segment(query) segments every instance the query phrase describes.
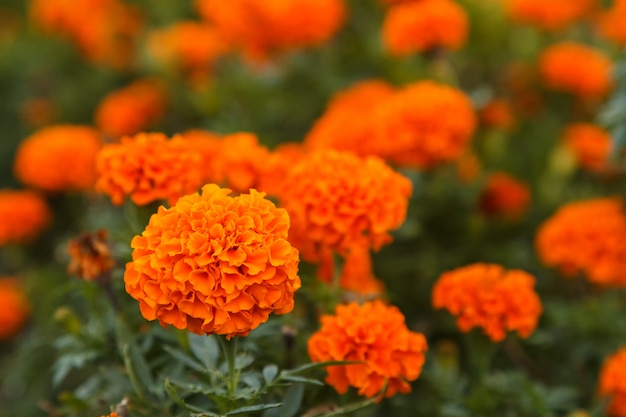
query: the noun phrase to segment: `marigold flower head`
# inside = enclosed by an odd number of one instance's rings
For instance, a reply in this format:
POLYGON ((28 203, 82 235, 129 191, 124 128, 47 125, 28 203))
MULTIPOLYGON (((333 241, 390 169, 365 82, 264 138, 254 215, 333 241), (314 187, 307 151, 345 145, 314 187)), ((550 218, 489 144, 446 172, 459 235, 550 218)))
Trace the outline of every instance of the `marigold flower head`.
POLYGON ((148 320, 158 319, 163 326, 170 324, 179 329, 186 329, 197 334, 222 334, 230 338, 235 335, 244 336, 268 319, 270 313, 282 314, 290 312, 294 305, 294 292, 301 286, 298 274, 299 253, 287 240, 290 220, 286 211, 276 207, 260 193, 254 190, 236 197, 229 197, 230 190, 210 184, 203 186, 201 194, 194 193, 180 198, 169 210, 161 206, 151 219, 143 233, 132 240, 133 260, 127 264, 124 278, 127 292, 139 302, 142 315, 148 320))
POLYGON ((219 162, 222 146, 221 136, 216 133, 199 129, 191 129, 178 135, 187 142, 186 143, 189 148, 199 153, 201 160, 203 183, 223 183, 222 163, 219 162))
POLYGON ((355 244, 363 244, 376 250, 391 239, 388 232, 399 227, 405 220, 412 185, 409 180, 391 169, 381 159, 374 157, 361 158, 353 154, 327 150, 312 153, 293 168, 285 181, 284 190, 279 197, 282 206, 288 210, 292 220, 292 242, 301 251, 303 258, 313 261, 318 260, 322 250, 329 249, 342 254, 355 244))
POLYGON ((0 189, 0 246, 12 243, 20 243, 27 242, 35 238, 47 227, 51 220, 52 214, 45 200, 36 193, 28 190, 16 190, 0 189))
POLYGON ((9 339, 13 336, 21 329, 28 318, 30 310, 28 301, 24 292, 16 279, 12 277, 2 277, 0 280, 0 304, 2 307, 0 310, 0 341, 9 339))
POLYGON ((516 118, 512 103, 504 99, 494 99, 488 103, 480 110, 479 115, 480 121, 487 127, 504 131, 508 131, 512 130, 516 123, 516 118))
POLYGON ((575 123, 566 127, 563 136, 563 140, 568 148, 572 150, 576 157, 580 166, 585 169, 594 172, 603 172, 608 166, 608 160, 612 145, 612 140, 610 134, 604 129, 599 126, 588 123, 575 123))
POLYGON ((609 9, 600 13, 597 19, 596 23, 598 31, 603 37, 616 43, 623 46, 626 45, 626 26, 624 23, 626 20, 626 1, 622 0, 615 0, 611 9, 609 9))
POLYGON ((346 7, 343 0, 269 0, 261 2, 254 0, 231 0, 227 2, 220 0, 197 0, 196 5, 201 16, 213 24, 229 43, 244 51, 250 58, 263 58, 272 52, 278 52, 291 49, 316 46, 325 42, 335 34, 345 19, 346 7))
MULTIPOLYGON (((371 255, 368 247, 363 245, 356 245, 347 251, 339 279, 338 286, 344 290, 365 298, 374 297, 378 297, 384 290, 384 284, 375 277, 372 262, 371 255)), ((321 261, 317 273, 317 277, 322 281, 330 284, 334 281, 336 267, 333 253, 329 250, 322 252, 321 261)))
POLYGON ((540 0, 506 0, 507 7, 509 16, 515 21, 533 25, 541 29, 553 31, 554 30, 561 30, 584 17, 594 8, 597 0, 552 0, 548 2, 540 0))
POLYGON ((540 227, 536 236, 536 248, 539 256, 545 265, 556 268, 565 276, 573 276, 579 273, 583 273, 590 282, 605 285, 626 285, 626 216, 623 205, 618 199, 606 198, 598 198, 575 202, 564 205, 540 227))
POLYGON ((529 188, 526 184, 503 172, 494 172, 488 178, 485 187, 480 197, 479 205, 482 212, 489 216, 493 215, 502 217, 513 220, 521 218, 529 205, 531 196, 529 188))
POLYGON ((349 386, 357 387, 359 395, 373 397, 380 393, 387 397, 391 397, 398 393, 407 393, 411 391, 409 382, 418 379, 425 360, 427 345, 425 337, 420 333, 409 331, 405 323, 405 318, 396 307, 387 305, 377 300, 359 305, 355 303, 344 305, 338 305, 334 315, 325 315, 321 317, 321 328, 311 336, 308 342, 308 352, 312 362, 337 361, 352 361, 364 363, 327 367, 328 376, 325 381, 341 394, 345 394, 349 386), (386 385, 386 391, 381 392, 386 385))
POLYGON ((93 233, 85 233, 77 238, 70 241, 68 245, 68 250, 70 257, 70 263, 68 267, 68 273, 77 277, 88 281, 92 281, 104 276, 111 271, 115 264, 115 260, 113 259, 108 241, 108 231, 101 229, 93 233))
POLYGON ((127 86, 108 94, 100 103, 95 115, 95 122, 97 127, 107 134, 116 137, 134 134, 146 128, 161 118, 164 114, 166 97, 164 89, 158 81, 153 79, 138 80, 127 86))
POLYGON ((457 325, 461 331, 468 332, 475 327, 480 327, 492 341, 499 342, 505 338, 508 331, 516 331, 520 337, 528 337, 535 329, 542 310, 541 302, 534 289, 535 278, 522 270, 506 270, 502 267, 494 264, 477 263, 443 273, 433 288, 433 306, 438 309, 444 308, 457 318, 457 325))
POLYGON ((123 137, 120 143, 105 145, 97 155, 96 165, 98 177, 95 189, 110 196, 113 203, 120 206, 127 194, 136 205, 144 205, 157 200, 167 199, 171 205, 180 196, 197 191, 202 184, 202 178, 201 155, 189 147, 181 137, 175 137, 169 141, 165 135, 158 133, 140 133, 132 137, 123 137))
POLYGON ((572 42, 562 42, 549 47, 542 52, 539 62, 540 71, 544 84, 552 90, 570 93, 580 98, 600 98, 606 95, 612 87, 611 73, 612 69, 612 62, 601 52, 585 45, 572 42))
POLYGON ((351 152, 362 156, 382 154, 382 146, 374 128, 374 115, 383 102, 393 96, 395 91, 393 86, 382 80, 372 79, 357 83, 337 93, 328 103, 325 113, 317 121, 305 138, 305 146, 310 149, 334 149, 351 152))
POLYGON ((109 65, 115 68, 123 68, 130 65, 134 54, 134 39, 141 27, 141 19, 137 9, 118 0, 83 0, 79 2, 68 0, 31 0, 30 5, 30 11, 31 19, 36 25, 49 32, 72 41, 90 61, 109 65))
POLYGON ((149 40, 149 50, 152 56, 159 62, 186 72, 206 71, 210 69, 216 60, 228 52, 229 48, 220 32, 215 28, 203 22, 187 21, 180 21, 169 27, 152 33, 149 40))
POLYGON ((294 165, 298 163, 306 157, 306 152, 301 143, 295 142, 286 142, 273 149, 270 154, 265 166, 262 170, 258 188, 264 192, 271 196, 278 196, 283 192, 285 180, 294 165))
POLYGON ((14 173, 17 179, 27 185, 49 192, 84 190, 92 190, 95 180, 95 157, 101 146, 100 136, 96 130, 86 126, 64 125, 56 125, 39 130, 21 142, 16 153, 14 163, 14 173))
POLYGON ((222 180, 227 186, 236 192, 242 192, 247 191, 251 188, 258 188, 270 154, 269 150, 260 144, 256 135, 249 133, 241 132, 223 136, 220 145, 219 158, 216 159, 217 166, 222 180))
POLYGON ((608 409, 608 415, 615 417, 626 417, 626 347, 622 347, 616 352, 606 358, 601 369, 599 377, 599 388, 600 394, 611 399, 608 409))
POLYGON ((476 125, 476 117, 470 100, 464 93, 457 89, 430 81, 420 81, 405 87, 384 103, 377 112, 376 126, 380 135, 379 142, 385 144, 384 158, 397 164, 425 169, 459 158, 466 150, 472 138, 476 125), (441 117, 442 113, 448 116, 441 117))
POLYGON ((388 11, 383 26, 383 39, 385 46, 390 53, 396 56, 404 56, 424 52, 441 47, 449 49, 458 49, 465 43, 468 33, 468 20, 465 10, 453 0, 421 0, 397 5, 388 11))

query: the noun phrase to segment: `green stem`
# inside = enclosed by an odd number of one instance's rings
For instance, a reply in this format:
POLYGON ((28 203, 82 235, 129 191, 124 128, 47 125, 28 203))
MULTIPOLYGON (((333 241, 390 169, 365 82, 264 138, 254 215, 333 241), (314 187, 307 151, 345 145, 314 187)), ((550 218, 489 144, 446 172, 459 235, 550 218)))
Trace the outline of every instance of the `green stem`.
POLYGON ((239 371, 235 367, 235 363, 237 352, 237 344, 238 338, 236 337, 229 341, 224 337, 218 337, 228 368, 228 377, 227 384, 228 392, 231 397, 234 397, 237 391, 238 382, 239 378, 239 371))
POLYGON ((473 329, 467 336, 468 360, 469 358, 473 378, 476 383, 479 383, 485 376, 488 372, 491 366, 492 360, 497 350, 499 345, 491 340, 478 329, 473 329))

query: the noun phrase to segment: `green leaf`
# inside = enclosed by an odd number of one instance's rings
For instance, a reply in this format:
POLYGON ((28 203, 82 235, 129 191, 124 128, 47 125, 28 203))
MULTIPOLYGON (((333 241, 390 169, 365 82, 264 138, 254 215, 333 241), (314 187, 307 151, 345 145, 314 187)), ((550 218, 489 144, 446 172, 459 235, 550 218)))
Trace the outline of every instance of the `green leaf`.
POLYGON ((237 355, 237 356, 235 360, 235 369, 239 370, 245 368, 250 365, 254 362, 254 358, 251 354, 244 353, 237 355))
POLYGON ((269 404, 264 404, 248 406, 241 407, 231 411, 227 412, 224 416, 228 416, 257 411, 260 411, 279 407, 283 405, 283 403, 271 403, 269 404))
POLYGON ((173 357, 180 362, 184 364, 190 368, 203 373, 208 373, 208 369, 206 368, 200 363, 193 358, 187 355, 183 352, 179 350, 173 348, 169 346, 164 346, 164 350, 166 351, 173 357))
POLYGON ((306 364, 299 367, 291 370, 287 370, 282 372, 284 374, 297 374, 310 371, 311 370, 323 368, 330 366, 341 365, 349 365, 362 363, 357 361, 329 361, 325 362, 312 363, 306 364))
POLYGON ((325 386, 323 385, 325 384, 318 380, 299 376, 295 375, 285 374, 281 374, 279 378, 281 380, 293 382, 298 382, 311 384, 321 386, 325 386))
POLYGON ((154 383, 147 363, 134 344, 126 344, 123 348, 124 363, 132 385, 139 397, 143 399, 147 399, 148 393, 152 391, 154 387, 154 383))
POLYGON ((286 392, 285 397, 286 401, 279 411, 278 417, 294 417, 300 409, 303 398, 304 392, 304 384, 293 384, 286 392))
POLYGON ((193 411, 202 415, 222 417, 218 415, 187 403, 181 398, 179 394, 176 386, 167 378, 165 381, 165 388, 167 393, 172 400, 178 405, 190 411, 193 411))
POLYGON ((269 364, 264 367, 262 372, 265 380, 268 384, 274 380, 278 374, 279 369, 277 368, 279 367, 274 364, 269 364))
POLYGON ((215 339, 215 335, 202 336, 189 332, 188 335, 188 339, 190 348, 195 357, 201 361, 206 368, 215 368, 220 356, 220 348, 219 344, 215 339))

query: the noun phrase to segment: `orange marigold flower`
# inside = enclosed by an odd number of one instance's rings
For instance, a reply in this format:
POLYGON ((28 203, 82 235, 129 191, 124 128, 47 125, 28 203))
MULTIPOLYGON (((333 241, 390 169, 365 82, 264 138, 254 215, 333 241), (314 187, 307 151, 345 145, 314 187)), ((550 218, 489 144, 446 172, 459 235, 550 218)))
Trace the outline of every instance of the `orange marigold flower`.
POLYGON ((486 127, 497 129, 504 131, 508 131, 512 130, 516 123, 516 119, 512 105, 508 100, 502 99, 494 99, 488 103, 480 110, 479 115, 481 121, 486 127))
POLYGON ((385 46, 392 55, 403 56, 424 52, 441 47, 449 49, 458 49, 466 42, 468 31, 468 18, 464 9, 453 0, 421 0, 413 2, 404 3, 391 8, 387 13, 383 26, 383 39, 385 46))
POLYGON ((101 229, 94 233, 85 233, 77 238, 70 241, 68 245, 68 250, 70 257, 70 263, 68 267, 68 273, 84 280, 91 281, 98 279, 111 271, 115 264, 115 261, 112 256, 108 241, 108 231, 101 229))
POLYGON ((303 258, 313 261, 317 260, 323 250, 329 249, 342 254, 355 244, 364 244, 377 250, 391 239, 388 232, 399 227, 405 220, 412 185, 409 180, 391 169, 381 160, 375 157, 361 158, 353 154, 327 150, 313 153, 296 165, 285 180, 284 190, 279 197, 282 206, 286 208, 292 219, 292 241, 302 254, 303 258))
POLYGON ((111 413, 106 416, 100 416, 103 417, 121 417, 115 412, 113 412, 111 413))
POLYGON ((170 324, 180 329, 186 329, 197 334, 222 334, 230 338, 235 335, 244 336, 268 319, 270 313, 282 314, 290 312, 294 305, 294 292, 301 286, 298 274, 299 253, 287 240, 290 220, 286 210, 277 208, 260 193, 254 190, 236 197, 229 197, 230 190, 210 184, 204 186, 201 194, 194 193, 181 198, 169 210, 162 206, 152 218, 143 233, 132 240, 133 260, 127 264, 124 278, 127 292, 139 302, 142 315, 148 320, 158 319, 162 326, 170 324))
POLYGON ((612 87, 611 73, 612 69, 612 62, 601 52, 585 45, 572 42, 562 42, 549 47, 542 52, 539 62, 541 76, 546 86, 553 90, 570 93, 580 98, 600 98, 606 95, 612 87))
POLYGON ((25 184, 45 191, 56 192, 92 189, 95 181, 95 157, 101 146, 101 139, 97 131, 87 126, 63 125, 57 125, 41 129, 22 141, 17 150, 14 162, 14 173, 17 179, 25 184))
POLYGON ((50 222, 52 214, 45 200, 35 193, 27 190, 15 191, 17 190, 0 189, 0 246, 12 243, 18 243, 27 242, 38 236, 42 230, 46 228, 50 222))
POLYGON ((227 186, 237 192, 243 192, 247 191, 251 188, 258 188, 264 171, 265 171, 267 162, 270 157, 270 153, 268 149, 260 144, 255 134, 241 132, 224 136, 221 141, 219 156, 216 160, 219 172, 219 176, 227 186))
POLYGON ((312 362, 337 361, 355 361, 364 363, 327 367, 328 376, 325 381, 341 394, 345 394, 349 386, 357 387, 359 395, 373 397, 379 394, 386 397, 391 397, 398 393, 407 393, 411 391, 410 382, 418 378, 425 360, 427 345, 425 337, 420 333, 409 331, 405 323, 405 318, 396 307, 387 305, 377 300, 360 305, 353 303, 345 305, 338 305, 334 315, 325 315, 321 317, 321 329, 314 333, 308 341, 308 352, 312 362), (386 383, 386 391, 381 393, 386 383))
POLYGON ((362 156, 382 154, 382 145, 374 129, 374 115, 383 102, 393 96, 395 91, 393 86, 382 80, 373 79, 363 81, 337 93, 328 103, 325 113, 317 121, 305 138, 305 146, 310 149, 334 149, 352 152, 362 156))
POLYGON ((478 158, 475 153, 471 152, 467 152, 459 158, 456 162, 456 167, 457 175, 459 179, 462 183, 470 183, 474 181, 478 176, 481 171, 482 167, 481 161, 478 158))
POLYGON ((545 30, 561 30, 584 17, 594 8, 597 0, 552 0, 548 2, 541 0, 506 0, 507 7, 509 16, 517 22, 530 24, 545 30))
POLYGON ((222 145, 221 136, 213 132, 197 129, 191 129, 178 135, 187 142, 187 146, 200 154, 202 162, 201 161, 203 183, 222 183, 223 179, 222 167, 220 161, 222 145))
POLYGON ((477 263, 443 273, 433 288, 433 306, 438 309, 444 308, 457 318, 457 325, 461 331, 468 332, 474 327, 480 327, 492 341, 497 342, 504 340, 508 331, 516 331, 520 337, 528 337, 535 329, 542 310, 541 302, 534 289, 535 278, 522 270, 505 270, 501 265, 477 263))
POLYGON ((545 265, 557 268, 564 276, 572 276, 582 272, 591 283, 607 285, 626 285, 626 216, 623 205, 618 199, 606 198, 597 198, 589 200, 574 202, 564 205, 540 227, 536 237, 536 246, 539 256, 545 265))
POLYGON ((472 138, 476 125, 476 118, 470 99, 460 90, 430 81, 420 81, 405 87, 384 103, 378 111, 376 125, 380 134, 379 141, 387 146, 384 152, 385 159, 401 165, 427 169, 459 158, 466 150, 472 138), (440 117, 444 113, 448 117, 440 117))
POLYGON ((83 0, 79 2, 68 0, 30 0, 30 13, 32 21, 46 31, 71 40, 91 62, 102 63, 118 68, 129 67, 134 56, 134 39, 141 27, 141 20, 137 8, 126 4, 119 0, 83 0))
POLYGON ((152 33, 149 40, 149 51, 154 58, 161 63, 187 72, 206 71, 210 69, 216 60, 228 51, 228 46, 219 31, 214 27, 202 22, 188 21, 180 21, 169 27, 152 33))
POLYGON ((616 352, 606 358, 601 369, 599 377, 599 390, 602 395, 611 399, 608 409, 608 415, 615 417, 626 417, 626 347, 622 347, 616 352))
MULTIPOLYGON (((339 287, 345 290, 359 295, 365 297, 378 297, 384 290, 384 284, 374 276, 371 254, 368 247, 363 245, 356 245, 348 250, 338 282, 339 287)), ((317 273, 318 278, 322 281, 330 284, 334 281, 336 267, 332 252, 328 250, 321 255, 321 261, 317 273)))
POLYGON ((568 126, 565 130, 563 136, 563 140, 568 147, 575 155, 581 167, 593 172, 602 172, 608 167, 608 160, 612 145, 612 140, 610 134, 604 129, 598 126, 587 123, 575 123, 568 126))
POLYGON ((263 168, 259 182, 259 189, 271 196, 278 196, 283 192, 285 180, 293 166, 306 157, 306 152, 301 143, 293 142, 288 142, 281 144, 273 150, 272 150, 264 168, 263 168))
POLYGON ((95 115, 95 123, 98 128, 107 134, 116 137, 134 134, 146 128, 161 118, 164 114, 166 97, 164 89, 157 80, 149 79, 138 80, 127 86, 108 94, 100 103, 95 115))
POLYGON ((526 184, 503 172, 497 172, 491 174, 488 178, 479 200, 479 205, 482 212, 489 216, 493 215, 502 217, 513 220, 521 218, 529 205, 531 196, 529 188, 526 184))
POLYGON ((180 137, 175 137, 169 141, 165 135, 158 133, 140 133, 132 137, 123 137, 120 144, 106 144, 97 155, 96 167, 98 176, 96 190, 110 196, 114 204, 121 205, 127 194, 136 205, 144 205, 157 200, 167 199, 170 204, 174 203, 180 196, 194 192, 199 189, 202 184, 202 176, 201 155, 194 150, 189 148, 188 144, 180 137))
POLYGON ((345 19, 346 7, 343 0, 268 0, 260 2, 255 0, 231 0, 227 2, 220 0, 197 0, 196 5, 201 16, 213 24, 228 41, 245 52, 251 58, 263 58, 272 52, 320 45, 332 37, 337 31, 345 19))
POLYGON ((626 0, 616 0, 611 8, 600 13, 596 22, 599 33, 605 38, 623 46, 626 45, 626 25, 623 23, 626 22, 626 0))
POLYGON ((15 335, 22 327, 28 318, 30 310, 28 301, 24 292, 16 279, 12 277, 2 277, 0 280, 0 304, 2 307, 0 310, 0 340, 6 340, 15 335))

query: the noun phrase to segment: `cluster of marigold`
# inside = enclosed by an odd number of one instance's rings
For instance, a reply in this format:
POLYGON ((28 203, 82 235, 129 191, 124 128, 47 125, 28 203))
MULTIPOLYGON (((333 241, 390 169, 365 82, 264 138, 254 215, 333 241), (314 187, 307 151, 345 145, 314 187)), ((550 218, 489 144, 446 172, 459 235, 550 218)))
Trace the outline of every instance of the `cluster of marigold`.
MULTIPOLYGON (((295 291, 299 288, 298 265, 300 258, 320 265, 320 277, 351 291, 363 291, 376 298, 383 286, 374 277, 370 253, 391 241, 389 232, 403 225, 411 192, 411 182, 393 170, 391 166, 428 170, 464 157, 477 125, 472 102, 459 89, 424 80, 397 89, 381 80, 364 81, 336 95, 303 142, 269 151, 250 132, 222 136, 204 131, 187 131, 170 139, 159 133, 137 133, 162 116, 165 98, 158 81, 145 79, 105 98, 95 118, 99 130, 81 126, 55 126, 42 129, 23 142, 15 158, 15 176, 26 185, 48 193, 98 190, 120 205, 128 198, 139 206, 166 199, 170 208, 160 207, 143 232, 132 240, 133 260, 127 264, 124 279, 128 293, 137 300, 144 318, 201 334, 213 333, 243 337, 274 314, 292 311, 295 291), (118 142, 102 145, 101 131, 114 139, 123 136, 118 142), (344 258, 344 268, 336 273, 335 258, 344 258), (267 199, 265 192, 279 200, 280 209, 267 199)), ((408 329, 398 309, 377 300, 338 306, 334 314, 321 317, 322 328, 309 339, 309 353, 313 361, 350 360, 361 364, 330 367, 327 381, 342 393, 352 386, 368 397, 410 391, 409 383, 419 376, 427 345, 424 336, 408 329)), ((189 47, 184 56, 203 55, 207 50, 193 49, 178 32, 204 30, 227 41, 201 42, 213 54, 224 45, 235 46, 253 59, 264 58, 271 51, 323 42, 335 31, 347 12, 341 2, 299 1, 297 13, 284 2, 224 1, 198 1, 198 10, 208 23, 185 23, 157 42, 165 55, 189 47), (323 7, 333 13, 302 13, 301 7, 323 7)), ((625 285, 626 218, 619 200, 602 199, 566 205, 542 226, 537 235, 537 251, 544 262, 568 276, 579 274, 602 286, 625 285)), ((433 306, 451 311, 463 332, 478 326, 493 341, 502 341, 511 330, 526 338, 536 327, 542 307, 530 274, 489 264, 475 264, 442 274, 433 291, 433 306)), ((449 0, 391 1, 382 33, 390 52, 400 55, 461 47, 467 34, 467 18, 459 4, 449 0)), ((556 44, 543 53, 537 66, 546 86, 585 99, 601 99, 611 87, 608 58, 584 45, 556 44)), ((30 192, 2 191, 0 207, 4 212, 0 245, 32 238, 51 218, 43 200, 30 192)), ((517 20, 554 31, 590 14, 593 1, 538 2, 509 0, 506 7, 517 20)), ((503 173, 491 177, 480 204, 485 212, 520 217, 529 200, 528 189, 503 173)), ((567 128, 564 137, 584 168, 603 170, 611 139, 599 127, 578 123, 567 128)), ((81 45, 83 33, 64 2, 33 2, 33 15, 44 14, 50 26, 81 45)), ((609 359, 601 377, 602 392, 615 395, 611 409, 618 416, 626 391, 612 373, 614 359, 609 359)), ((598 16, 601 33, 617 41, 615 17, 624 11, 624 1, 598 16)), ((499 105, 482 113, 511 126, 506 107, 499 105)))

